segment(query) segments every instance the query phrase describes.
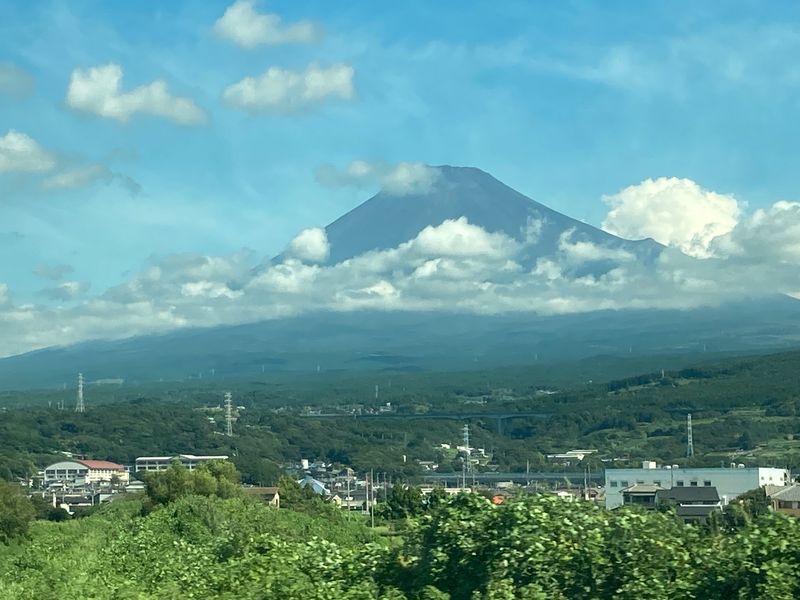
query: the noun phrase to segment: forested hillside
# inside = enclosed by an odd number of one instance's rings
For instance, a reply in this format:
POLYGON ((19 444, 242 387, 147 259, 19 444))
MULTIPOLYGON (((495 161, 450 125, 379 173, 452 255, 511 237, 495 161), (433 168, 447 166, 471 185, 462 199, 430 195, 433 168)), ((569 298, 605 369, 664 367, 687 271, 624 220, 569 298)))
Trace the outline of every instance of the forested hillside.
MULTIPOLYGON (((364 519, 286 492, 286 508, 275 509, 241 497, 232 486, 201 477, 189 485, 181 476, 174 483, 154 487, 148 480, 149 497, 115 501, 86 517, 60 522, 37 520, 26 527, 34 512, 44 519, 56 517, 42 502, 27 510, 18 485, 0 482, 0 598, 197 598, 426 599, 741 598, 793 599, 800 595, 800 555, 793 541, 800 536, 798 520, 735 508, 701 527, 680 524, 670 512, 606 511, 588 503, 542 495, 511 498, 498 507, 479 495, 463 496, 413 512, 378 507, 378 518, 390 518, 391 537, 367 528, 364 519)), ((643 457, 685 464, 718 464, 723 461, 799 466, 800 352, 724 361, 559 389, 519 372, 505 380, 500 371, 487 382, 486 374, 441 374, 427 381, 421 376, 394 377, 379 399, 363 399, 374 380, 345 378, 331 385, 238 384, 235 436, 225 437, 218 403, 223 386, 199 386, 189 390, 121 387, 83 414, 56 409, 58 394, 15 394, 0 415, 0 478, 29 475, 63 451, 128 463, 138 455, 183 452, 230 454, 246 482, 272 484, 281 480, 280 465, 306 456, 363 469, 376 468, 405 480, 421 474, 415 459, 435 459, 443 472, 458 467, 439 449, 439 442, 458 442, 463 421, 471 422, 475 445, 491 450, 491 469, 557 468, 544 454, 568 447, 593 447, 624 464, 643 457), (690 410, 695 417, 695 458, 684 459, 684 418, 690 410), (506 415, 500 431, 497 415, 506 415)))
POLYGON ((5 394, 0 412, 0 478, 30 475, 61 451, 130 464, 136 456, 176 453, 224 453, 232 456, 248 482, 268 484, 278 479, 280 463, 319 459, 365 470, 373 468, 401 477, 420 473, 415 460, 437 461, 443 471, 461 468, 439 445, 459 442, 463 423, 470 422, 474 444, 492 454, 490 467, 499 470, 553 469, 544 455, 577 447, 597 448, 602 458, 635 461, 643 459, 685 463, 685 414, 693 413, 695 458, 687 463, 715 465, 730 461, 800 468, 800 352, 722 361, 683 369, 661 371, 615 381, 560 388, 542 384, 537 373, 526 375, 524 370, 387 377, 380 381, 380 399, 374 399, 376 379, 371 376, 321 380, 266 382, 232 381, 237 408, 233 439, 222 435, 224 427, 220 404, 226 381, 183 389, 175 384, 137 388, 129 386, 96 388, 86 394, 91 400, 86 414, 55 408, 59 401, 72 402, 71 391, 5 394), (377 411, 391 404, 391 412, 377 411))

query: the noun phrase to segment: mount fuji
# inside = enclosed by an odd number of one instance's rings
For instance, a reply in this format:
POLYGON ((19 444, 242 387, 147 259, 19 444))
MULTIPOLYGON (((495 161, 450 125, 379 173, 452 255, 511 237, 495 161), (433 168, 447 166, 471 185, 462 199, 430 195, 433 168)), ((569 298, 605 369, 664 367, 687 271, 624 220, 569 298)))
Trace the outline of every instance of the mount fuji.
MULTIPOLYGON (((283 317, 260 321, 244 317, 236 324, 196 327, 113 340, 95 340, 64 347, 47 348, 0 360, 0 388, 45 387, 72 380, 79 370, 93 379, 180 380, 211 369, 219 376, 243 376, 268 371, 365 370, 399 370, 462 369, 530 363, 534 361, 567 361, 595 356, 677 354, 695 352, 758 352, 797 345, 800 338, 800 302, 782 295, 676 308, 625 307, 611 310, 597 302, 598 310, 591 310, 591 300, 569 314, 548 314, 535 310, 484 311, 423 304, 395 310, 388 306, 332 310, 321 306, 283 317)), ((412 187, 402 192, 383 190, 324 228, 325 251, 306 270, 330 270, 334 279, 340 267, 403 249, 412 254, 424 246, 426 262, 436 262, 436 254, 464 257, 464 264, 471 265, 491 250, 513 247, 513 262, 500 250, 496 261, 482 266, 484 272, 505 270, 503 289, 511 289, 532 272, 545 272, 559 258, 560 269, 549 275, 551 281, 584 278, 591 292, 591 282, 614 273, 620 265, 633 265, 643 273, 654 268, 668 249, 653 240, 626 240, 564 215, 522 195, 478 168, 442 166, 429 168, 434 176, 423 186, 412 187), (479 231, 484 248, 463 231, 479 231), (444 225, 449 224, 449 238, 441 236, 444 225)), ((294 261, 290 250, 254 268, 250 275, 255 278, 294 261)), ((414 280, 422 267, 408 267, 408 277, 414 280)))

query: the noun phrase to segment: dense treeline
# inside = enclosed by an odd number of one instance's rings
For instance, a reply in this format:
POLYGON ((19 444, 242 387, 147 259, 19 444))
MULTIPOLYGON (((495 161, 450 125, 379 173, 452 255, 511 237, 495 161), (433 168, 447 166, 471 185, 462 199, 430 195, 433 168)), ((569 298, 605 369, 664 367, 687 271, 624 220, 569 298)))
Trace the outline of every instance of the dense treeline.
MULTIPOLYGON (((498 370, 491 379, 489 373, 386 376, 379 401, 374 400, 374 375, 314 381, 286 380, 267 385, 263 382, 242 383, 236 394, 238 412, 234 439, 223 436, 220 383, 182 389, 176 384, 104 391, 108 403, 92 404, 86 414, 55 410, 59 392, 49 392, 49 409, 36 394, 31 394, 33 408, 0 410, 0 480, 29 475, 64 451, 130 464, 136 456, 187 452, 231 455, 249 483, 273 484, 280 475, 279 464, 304 458, 324 460, 365 470, 373 468, 402 478, 420 473, 415 460, 435 461, 443 472, 461 470, 457 457, 440 449, 440 444, 459 444, 462 421, 470 421, 473 444, 492 454, 492 467, 502 471, 557 469, 544 455, 579 447, 597 448, 603 457, 634 461, 645 459, 685 464, 685 413, 693 412, 695 456, 691 464, 717 465, 731 461, 800 468, 800 352, 727 361, 570 388, 554 393, 543 391, 533 376, 525 380, 518 370, 498 370), (394 418, 316 418, 297 415, 298 403, 310 403, 318 407, 356 405, 370 409, 385 403, 391 401, 394 418), (495 420, 488 414, 538 413, 542 415, 495 420), (423 417, 443 413, 466 416, 452 420, 423 417), (396 417, 419 412, 414 419, 396 417)), ((22 402, 26 395, 16 394, 14 402, 22 402)))
POLYGON ((241 497, 198 496, 189 494, 143 512, 141 500, 118 501, 85 518, 62 523, 36 522, 26 537, 0 547, 0 597, 12 600, 19 598, 160 598, 415 599, 463 600, 484 599, 715 599, 750 598, 791 600, 800 596, 800 550, 794 542, 800 535, 800 521, 769 513, 716 531, 682 524, 669 514, 622 509, 610 512, 588 503, 542 495, 513 498, 498 507, 479 495, 464 495, 445 500, 406 523, 398 537, 382 538, 340 512, 312 516, 291 510, 275 509, 241 497))

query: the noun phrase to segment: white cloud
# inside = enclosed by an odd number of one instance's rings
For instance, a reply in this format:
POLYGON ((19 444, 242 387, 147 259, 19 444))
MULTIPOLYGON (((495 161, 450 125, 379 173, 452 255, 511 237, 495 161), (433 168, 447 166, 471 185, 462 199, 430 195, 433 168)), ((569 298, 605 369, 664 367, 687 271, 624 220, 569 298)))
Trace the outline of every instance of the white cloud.
POLYGON ((227 87, 223 94, 223 100, 231 106, 255 112, 265 112, 288 113, 295 112, 333 100, 350 100, 355 97, 354 76, 354 68, 346 64, 336 64, 326 68, 312 63, 303 71, 292 71, 272 66, 260 76, 248 77, 227 87))
POLYGON ((0 173, 7 172, 40 172, 52 169, 56 163, 54 156, 42 148, 37 142, 27 135, 10 129, 7 134, 0 138, 0 173))
POLYGON ((66 281, 54 287, 44 289, 41 293, 46 297, 52 300, 63 301, 68 301, 73 300, 84 294, 90 287, 87 282, 70 281, 66 281))
POLYGON ((6 95, 15 98, 24 98, 28 96, 33 92, 34 84, 33 78, 26 72, 13 64, 7 63, 0 63, 0 95, 6 95))
POLYGON ((582 264, 590 262, 603 261, 616 261, 622 263, 634 261, 636 258, 632 253, 620 248, 612 248, 598 245, 592 242, 584 240, 574 240, 575 229, 573 228, 562 233, 559 238, 558 248, 565 258, 567 263, 572 264, 582 264))
POLYGON ((275 14, 261 14, 256 11, 254 2, 250 0, 237 0, 234 4, 228 7, 223 15, 214 23, 214 32, 219 37, 233 42, 244 48, 251 49, 261 45, 276 45, 292 43, 305 43, 317 40, 321 35, 321 28, 316 24, 306 20, 283 25, 281 17, 275 14))
POLYGON ((758 209, 748 218, 741 221, 734 229, 712 241, 711 249, 716 255, 756 263, 769 264, 775 262, 800 265, 800 202, 779 201, 767 209, 758 209))
POLYGON ((610 210, 602 225, 606 231, 624 238, 633 239, 652 238, 659 242, 679 249, 686 254, 699 258, 708 258, 711 254, 710 245, 713 239, 729 232, 735 227, 742 210, 740 203, 733 196, 720 194, 703 189, 694 180, 662 177, 654 180, 648 179, 636 185, 626 188, 617 194, 603 197, 610 210))
POLYGON ((226 284, 210 281, 194 281, 185 283, 181 287, 181 292, 182 296, 209 298, 219 298, 223 297, 232 299, 240 296, 243 292, 239 290, 232 290, 226 284))
POLYGON ((325 230, 321 228, 310 228, 302 231, 291 241, 287 250, 287 254, 292 257, 308 262, 323 262, 327 260, 330 252, 330 247, 325 230))
POLYGON ((379 185, 387 192, 399 196, 425 193, 431 190, 438 180, 440 173, 438 169, 419 162, 401 162, 393 164, 376 161, 355 160, 350 163, 342 170, 337 169, 334 165, 328 164, 321 165, 316 171, 316 178, 319 183, 328 187, 335 187, 348 186, 363 188, 379 185))
POLYGON ((43 187, 47 189, 68 189, 86 186, 98 180, 111 180, 112 174, 108 168, 102 165, 93 164, 85 166, 63 171, 46 178, 43 182, 43 187))
POLYGON ((119 65, 110 64, 86 69, 73 69, 66 97, 66 104, 74 109, 123 122, 127 122, 138 113, 161 117, 182 125, 194 125, 204 123, 207 119, 205 112, 196 105, 192 99, 172 95, 164 81, 156 80, 127 92, 121 92, 123 70, 119 65))
POLYGON ((488 260, 507 259, 512 257, 520 247, 516 242, 502 233, 490 233, 478 226, 470 224, 465 216, 455 220, 447 220, 438 226, 429 226, 422 230, 415 239, 408 243, 407 248, 419 256, 448 257, 478 257, 488 260))
POLYGON ((307 294, 305 301, 310 307, 315 302, 311 287, 321 270, 319 266, 306 264, 293 258, 289 258, 283 263, 271 266, 265 271, 252 280, 248 286, 248 291, 265 292, 272 294, 291 294, 297 296, 301 294, 307 294))
MULTIPOLYGON (((610 309, 680 309, 711 305, 751 295, 798 292, 800 285, 796 264, 800 261, 800 203, 781 202, 743 218, 736 227, 707 245, 714 256, 700 261, 670 247, 649 263, 636 260, 624 249, 592 243, 573 230, 564 232, 552 254, 539 257, 533 268, 527 268, 531 244, 536 244, 538 227, 532 224, 530 240, 518 242, 501 233, 491 233, 461 217, 425 228, 413 239, 387 250, 375 250, 333 265, 320 264, 328 256, 328 242, 322 229, 303 230, 290 244, 282 262, 258 265, 257 257, 249 250, 226 256, 175 255, 154 259, 125 283, 92 297, 86 294, 85 284, 71 280, 46 292, 58 305, 16 305, 7 287, 0 283, 0 356, 57 343, 72 343, 93 338, 117 338, 187 327, 243 323, 289 316, 311 311, 414 310, 491 314, 524 311, 547 315, 610 309), (590 266, 602 260, 605 268, 593 270, 590 266)), ((58 282, 68 271, 50 268, 42 270, 58 282)))
POLYGON ((47 190, 66 190, 82 188, 101 182, 108 184, 116 182, 134 195, 141 191, 140 184, 128 176, 120 173, 114 172, 106 166, 101 164, 89 164, 65 169, 46 178, 42 182, 42 187, 47 190))

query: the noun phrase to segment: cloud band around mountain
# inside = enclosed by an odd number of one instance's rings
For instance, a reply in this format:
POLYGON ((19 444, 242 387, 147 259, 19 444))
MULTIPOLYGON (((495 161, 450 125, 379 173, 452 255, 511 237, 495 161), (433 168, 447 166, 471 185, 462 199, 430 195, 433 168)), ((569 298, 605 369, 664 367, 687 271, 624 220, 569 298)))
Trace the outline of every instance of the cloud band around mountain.
POLYGON ((96 296, 79 299, 87 290, 67 282, 69 289, 54 292, 74 304, 53 306, 16 303, 4 282, 0 284, 0 325, 7 333, 0 343, 0 355, 8 355, 58 343, 65 344, 101 337, 118 338, 185 327, 244 323, 317 311, 391 310, 464 312, 484 314, 527 312, 548 315, 611 309, 683 309, 713 305, 743 297, 800 291, 800 280, 796 266, 800 253, 800 203, 781 202, 740 220, 734 228, 710 242, 714 255, 702 261, 667 247, 651 264, 644 264, 624 250, 581 240, 570 230, 563 232, 553 254, 538 257, 532 267, 525 267, 526 251, 537 236, 518 240, 497 232, 489 232, 461 217, 426 227, 414 238, 393 248, 370 251, 335 264, 323 264, 330 247, 322 229, 302 231, 290 244, 281 262, 266 261, 257 270, 252 252, 223 256, 175 255, 156 261, 124 283, 96 296), (599 272, 586 271, 580 267, 600 261, 606 266, 599 272), (757 252, 768 245, 769 252, 757 252))

